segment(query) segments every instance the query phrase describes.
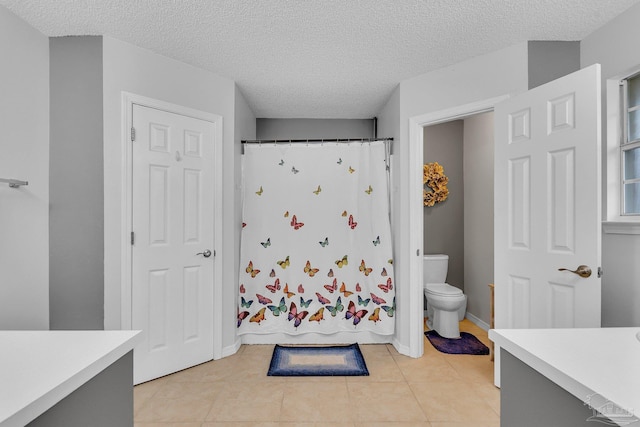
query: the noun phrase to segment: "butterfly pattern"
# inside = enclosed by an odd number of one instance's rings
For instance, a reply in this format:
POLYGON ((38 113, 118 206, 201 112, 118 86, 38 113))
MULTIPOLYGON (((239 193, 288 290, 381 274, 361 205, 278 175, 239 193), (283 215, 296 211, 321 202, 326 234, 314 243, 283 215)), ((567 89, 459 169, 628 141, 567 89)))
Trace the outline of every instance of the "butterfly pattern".
POLYGON ((300 306, 303 308, 308 308, 313 300, 311 299, 305 301, 303 297, 300 297, 300 306))
POLYGON ((272 293, 277 293, 275 292, 281 289, 280 281, 277 277, 274 283, 275 284, 269 284, 265 285, 265 288, 269 290, 272 293))
POLYGON ((338 297, 336 302, 334 306, 328 305, 326 307, 330 312, 333 317, 337 317, 336 316, 338 312, 342 312, 344 310, 344 306, 342 303, 341 297, 338 297))
POLYGON ((293 215, 291 220, 290 225, 295 229, 293 230, 298 230, 305 225, 303 224, 305 223, 299 222, 297 220, 297 219, 296 215, 293 215))
POLYGON ((341 147, 321 147, 311 155, 299 147, 245 146, 243 173, 243 211, 240 252, 240 270, 238 279, 237 326, 238 334, 298 334, 367 331, 384 335, 393 334, 395 325, 395 289, 388 210, 387 185, 383 145, 357 144, 359 149, 374 149, 373 154, 358 154, 341 147), (325 148, 338 151, 325 152, 325 148))
POLYGON ((309 318, 309 321, 315 321, 319 322, 322 320, 324 320, 323 316, 324 314, 324 307, 320 307, 318 311, 309 318))
POLYGON ((304 311, 298 312, 296 306, 294 302, 292 302, 289 310, 288 319, 289 321, 294 320, 294 327, 297 328, 301 323, 304 318, 308 315, 308 311, 304 311))
POLYGON ((290 292, 288 289, 288 283, 286 283, 284 288, 283 291, 287 298, 290 298, 297 294, 293 293, 295 292, 290 292))
POLYGON ((277 263, 282 269, 286 269, 289 265, 290 267, 290 257, 288 256, 283 260, 281 260, 277 261, 277 263))
POLYGON ((356 326, 368 312, 367 310, 360 310, 356 311, 355 305, 352 300, 351 302, 350 300, 348 307, 345 317, 347 320, 352 319, 353 319, 353 325, 356 326))
POLYGON ((349 226, 352 230, 355 229, 358 224, 358 223, 354 221, 353 215, 349 215, 348 224, 349 226))
POLYGON ((272 305, 268 305, 267 308, 271 311, 274 316, 278 316, 283 313, 287 312, 287 309, 284 296, 282 297, 280 301, 278 306, 272 305))

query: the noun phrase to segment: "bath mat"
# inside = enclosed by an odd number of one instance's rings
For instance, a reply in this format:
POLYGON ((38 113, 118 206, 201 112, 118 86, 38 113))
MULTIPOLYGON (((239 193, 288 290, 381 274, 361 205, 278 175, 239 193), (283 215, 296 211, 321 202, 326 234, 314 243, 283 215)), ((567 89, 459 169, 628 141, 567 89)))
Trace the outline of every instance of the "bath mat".
POLYGON ((303 347, 275 346, 267 376, 369 376, 368 370, 358 344, 354 344, 346 346, 303 347))
POLYGON ((465 332, 460 333, 461 338, 457 339, 451 339, 442 337, 434 330, 430 330, 424 333, 431 343, 438 351, 449 354, 460 354, 483 355, 487 355, 490 353, 488 348, 472 334, 465 332))

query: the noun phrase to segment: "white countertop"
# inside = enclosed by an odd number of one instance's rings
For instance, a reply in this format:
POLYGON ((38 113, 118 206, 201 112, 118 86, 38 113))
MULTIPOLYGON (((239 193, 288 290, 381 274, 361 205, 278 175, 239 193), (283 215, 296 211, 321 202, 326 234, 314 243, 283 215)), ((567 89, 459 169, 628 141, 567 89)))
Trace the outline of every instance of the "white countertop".
POLYGON ((0 331, 0 426, 23 426, 46 411, 83 384, 131 350, 137 342, 139 331, 0 331))
POLYGON ((640 343, 635 335, 640 332, 640 328, 593 328, 591 329, 504 329, 490 330, 489 338, 516 357, 582 401, 588 403, 589 397, 597 394, 622 409, 640 418, 640 343))

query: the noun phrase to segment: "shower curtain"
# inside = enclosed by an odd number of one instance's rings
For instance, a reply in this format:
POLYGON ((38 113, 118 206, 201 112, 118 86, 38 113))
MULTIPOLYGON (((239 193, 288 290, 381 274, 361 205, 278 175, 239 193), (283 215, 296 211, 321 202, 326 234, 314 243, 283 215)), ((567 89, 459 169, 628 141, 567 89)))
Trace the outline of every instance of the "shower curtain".
POLYGON ((246 144, 243 159, 243 217, 241 241, 241 263, 237 320, 238 334, 262 334, 281 333, 296 335, 312 332, 321 334, 367 331, 382 335, 394 334, 395 290, 389 215, 385 142, 375 141, 370 143, 276 144, 246 144))

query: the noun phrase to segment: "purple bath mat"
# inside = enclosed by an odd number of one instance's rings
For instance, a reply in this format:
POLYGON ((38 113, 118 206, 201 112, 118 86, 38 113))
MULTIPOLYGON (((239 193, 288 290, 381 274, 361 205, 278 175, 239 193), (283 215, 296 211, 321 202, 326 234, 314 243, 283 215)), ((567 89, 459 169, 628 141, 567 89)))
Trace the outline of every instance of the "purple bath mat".
POLYGON ((486 346, 473 335, 466 332, 460 332, 460 339, 451 339, 442 337, 434 330, 430 330, 424 333, 431 343, 438 351, 449 354, 460 354, 483 355, 489 355, 489 348, 486 346))

